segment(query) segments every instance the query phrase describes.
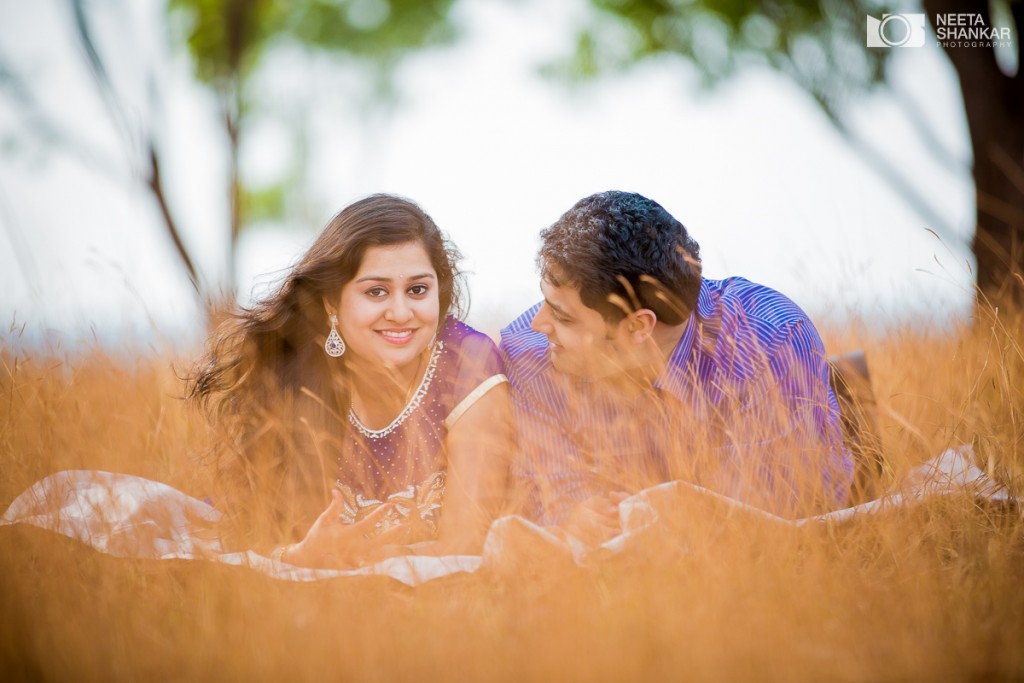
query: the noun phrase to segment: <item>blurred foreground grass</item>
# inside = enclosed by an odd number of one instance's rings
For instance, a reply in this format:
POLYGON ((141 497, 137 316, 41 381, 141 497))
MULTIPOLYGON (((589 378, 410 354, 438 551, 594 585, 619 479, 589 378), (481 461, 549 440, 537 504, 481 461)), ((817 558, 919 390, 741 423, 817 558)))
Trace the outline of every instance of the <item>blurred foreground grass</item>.
MULTIPOLYGON (((714 681, 1019 680, 1024 676, 1024 525, 1017 511, 949 496, 845 526, 796 530, 751 523, 749 518, 700 517, 682 509, 633 552, 583 568, 529 552, 512 553, 505 565, 470 575, 456 575, 411 589, 385 578, 338 579, 305 585, 273 580, 246 569, 201 562, 136 560, 107 557, 64 537, 26 526, 0 527, 0 671, 4 680, 547 680, 709 680, 714 681)), ((0 507, 41 477, 69 467, 102 469, 148 476, 202 498, 206 484, 196 458, 209 440, 201 421, 186 409, 169 359, 116 360, 97 354, 71 361, 2 353, 0 372, 0 507)), ((841 331, 824 332, 829 350, 866 349, 880 412, 882 441, 894 478, 952 445, 974 442, 980 465, 1018 494, 1024 493, 1024 326, 1021 314, 982 315, 975 327, 941 332, 908 328, 875 339, 841 331)))

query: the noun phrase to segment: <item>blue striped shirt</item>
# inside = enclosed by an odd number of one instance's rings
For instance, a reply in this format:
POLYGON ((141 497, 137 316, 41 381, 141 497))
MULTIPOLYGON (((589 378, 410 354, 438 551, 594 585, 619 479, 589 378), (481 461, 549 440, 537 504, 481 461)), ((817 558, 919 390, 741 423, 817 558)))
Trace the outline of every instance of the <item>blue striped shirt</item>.
POLYGON ((843 444, 838 405, 830 386, 825 348, 813 324, 796 304, 775 290, 737 277, 721 280, 703 280, 697 303, 680 340, 652 385, 632 396, 613 390, 607 380, 575 377, 555 370, 549 359, 547 337, 530 329, 540 304, 535 305, 501 331, 500 351, 511 386, 519 449, 512 474, 529 492, 526 514, 544 524, 559 524, 577 503, 612 490, 628 491, 671 479, 687 479, 780 514, 806 513, 808 503, 818 507, 841 505, 847 497, 853 470, 852 456, 843 444))

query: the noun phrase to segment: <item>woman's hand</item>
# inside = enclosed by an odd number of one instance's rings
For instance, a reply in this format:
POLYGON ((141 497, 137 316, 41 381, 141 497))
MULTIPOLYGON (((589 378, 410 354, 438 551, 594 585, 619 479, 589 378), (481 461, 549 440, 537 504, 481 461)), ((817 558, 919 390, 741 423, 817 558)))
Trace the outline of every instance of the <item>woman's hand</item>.
POLYGON ((352 566, 361 560, 382 559, 386 547, 401 544, 410 531, 409 525, 402 523, 394 525, 382 532, 378 532, 378 526, 394 507, 390 502, 381 505, 362 520, 351 524, 343 522, 340 517, 344 509, 344 499, 338 490, 332 488, 332 502, 313 524, 302 541, 286 548, 281 560, 297 566, 336 568, 352 566))

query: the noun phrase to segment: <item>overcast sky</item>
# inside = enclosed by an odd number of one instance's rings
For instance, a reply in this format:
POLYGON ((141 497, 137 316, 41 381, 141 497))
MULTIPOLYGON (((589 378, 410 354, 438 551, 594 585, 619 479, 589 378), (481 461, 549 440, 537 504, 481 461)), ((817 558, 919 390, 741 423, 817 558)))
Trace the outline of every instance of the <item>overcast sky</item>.
MULTIPOLYGON (((317 228, 345 204, 374 191, 396 192, 419 201, 463 251, 473 302, 470 321, 491 334, 539 298, 535 268, 536 234, 584 195, 611 188, 637 191, 658 200, 684 223, 701 244, 707 277, 739 275, 777 287, 824 324, 842 325, 851 315, 877 325, 924 316, 940 323, 964 317, 972 297, 968 242, 974 217, 967 134, 955 76, 939 48, 900 49, 895 56, 895 91, 920 103, 943 144, 961 162, 953 169, 938 164, 892 102, 880 96, 860 103, 852 115, 861 132, 903 171, 948 222, 941 239, 836 133, 806 95, 770 70, 751 70, 710 94, 697 90, 692 72, 681 61, 661 61, 574 91, 536 76, 536 66, 566 51, 577 5, 533 0, 462 0, 455 11, 465 37, 456 46, 416 56, 398 72, 400 102, 391 112, 354 107, 359 87, 351 72, 330 62, 283 58, 261 77, 260 92, 310 121, 312 171, 308 180, 317 228)), ((130 158, 91 87, 76 51, 66 2, 0 3, 0 54, 18 68, 61 125, 85 132, 90 145, 113 163, 110 173, 35 142, 18 110, 0 101, 0 313, 5 323, 25 324, 28 337, 48 331, 69 344, 81 334, 181 342, 201 337, 200 317, 183 271, 165 240, 151 199, 132 178, 130 158)), ((166 172, 183 229, 207 279, 219 278, 225 256, 226 203, 221 189, 226 161, 210 96, 192 81, 182 55, 167 60, 160 2, 138 2, 130 16, 100 15, 97 30, 115 46, 108 55, 138 120, 156 119, 172 152, 166 172), (151 106, 145 77, 155 68, 161 100, 151 106)), ((251 229, 241 244, 238 286, 244 300, 273 280, 313 238, 311 226, 267 226, 251 229)), ((256 121, 244 162, 252 177, 268 176, 291 161, 294 148, 279 121, 256 121)))

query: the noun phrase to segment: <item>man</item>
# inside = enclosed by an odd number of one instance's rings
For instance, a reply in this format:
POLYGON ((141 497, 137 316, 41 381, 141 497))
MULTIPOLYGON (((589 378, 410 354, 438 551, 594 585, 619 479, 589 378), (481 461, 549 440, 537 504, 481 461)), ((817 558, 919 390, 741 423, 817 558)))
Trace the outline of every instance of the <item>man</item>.
POLYGON ((542 246, 538 258, 544 299, 502 330, 501 351, 511 385, 520 452, 512 472, 529 493, 526 514, 544 525, 559 525, 595 542, 615 532, 617 504, 625 495, 658 482, 683 478, 778 514, 796 516, 843 503, 852 478, 853 460, 843 445, 838 406, 828 382, 828 365, 821 339, 810 320, 796 304, 778 292, 740 278, 703 280, 698 247, 681 223, 656 202, 635 193, 611 191, 584 198, 541 234, 542 246))

